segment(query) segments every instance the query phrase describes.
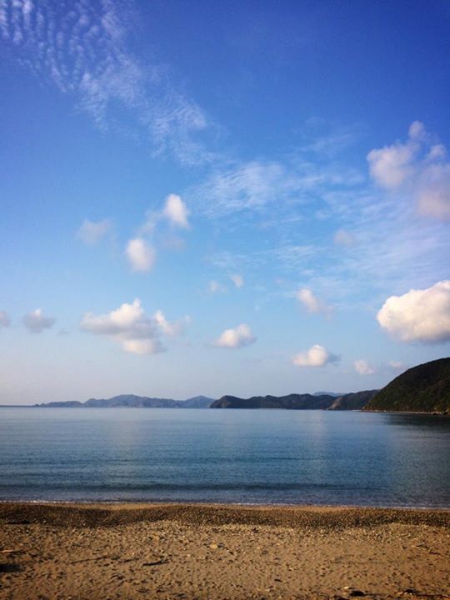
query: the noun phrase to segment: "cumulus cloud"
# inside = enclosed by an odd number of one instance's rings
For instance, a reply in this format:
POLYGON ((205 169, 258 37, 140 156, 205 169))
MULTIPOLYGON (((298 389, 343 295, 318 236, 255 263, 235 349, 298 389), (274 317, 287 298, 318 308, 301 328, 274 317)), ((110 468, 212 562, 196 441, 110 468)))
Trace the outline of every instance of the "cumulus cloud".
POLYGON ((306 351, 295 355, 292 359, 293 364, 299 367, 323 367, 327 365, 338 361, 339 357, 333 354, 321 345, 316 344, 306 351))
POLYGON ((189 228, 188 215, 189 217, 189 211, 180 196, 175 194, 170 194, 167 198, 162 214, 166 218, 174 225, 181 228, 189 228))
POLYGON ((160 335, 168 335, 172 337, 183 333, 185 325, 189 322, 188 316, 178 323, 171 323, 167 321, 162 311, 157 311, 153 317, 146 316, 139 299, 135 299, 132 304, 124 303, 118 308, 106 314, 97 316, 90 313, 85 314, 80 324, 81 329, 94 334, 106 336, 119 343, 126 352, 137 354, 154 354, 165 351, 160 339, 160 335))
POLYGON ((354 362, 354 366, 356 371, 361 375, 370 375, 375 373, 375 369, 365 360, 363 359, 359 359, 354 362))
POLYGON ((111 219, 106 219, 96 222, 85 219, 78 230, 76 235, 81 241, 87 245, 95 245, 105 237, 112 228, 113 224, 111 219))
POLYGON ((169 322, 165 317, 162 311, 158 310, 154 315, 154 320, 161 332, 166 335, 170 337, 174 337, 183 334, 185 330, 187 325, 189 325, 191 321, 190 317, 185 317, 179 321, 169 322))
POLYGON ((246 324, 240 324, 235 328, 226 329, 215 341, 213 345, 225 348, 240 348, 254 343, 257 338, 252 333, 249 326, 246 324))
POLYGON ((161 210, 149 210, 146 214, 146 220, 140 231, 144 234, 153 234, 155 231, 159 221, 167 221, 173 226, 180 228, 189 229, 190 225, 188 219, 190 212, 186 205, 180 196, 172 193, 168 195, 161 210))
POLYGON ((383 148, 371 150, 367 156, 371 175, 375 182, 382 187, 389 190, 401 190, 410 194, 416 201, 418 210, 421 214, 443 220, 450 219, 450 164, 445 147, 434 139, 426 130, 421 122, 416 121, 410 125, 407 142, 403 143, 399 142, 383 148))
POLYGON ((387 299, 377 315, 377 319, 381 327, 394 337, 401 341, 406 342, 438 343, 450 340, 450 280, 446 280, 437 283, 429 288, 421 290, 413 289, 401 296, 392 296, 387 299))
POLYGON ((22 320, 26 328, 32 333, 41 333, 44 329, 48 329, 52 327, 55 323, 56 319, 52 317, 46 317, 40 308, 39 308, 25 315, 22 320))
POLYGON ((1 310, 0 311, 0 329, 3 327, 9 327, 9 326, 11 323, 10 319, 8 315, 5 311, 1 310))
POLYGON ((309 313, 316 314, 320 314, 329 315, 331 311, 330 307, 329 307, 313 293, 309 288, 303 288, 297 292, 296 297, 306 309, 309 313))
POLYGON ((232 281, 236 288, 242 288, 244 285, 244 277, 238 274, 231 274, 230 277, 231 281, 232 281))
POLYGON ((145 272, 151 270, 155 264, 156 258, 156 250, 151 246, 142 238, 135 238, 128 242, 125 253, 133 271, 145 272))

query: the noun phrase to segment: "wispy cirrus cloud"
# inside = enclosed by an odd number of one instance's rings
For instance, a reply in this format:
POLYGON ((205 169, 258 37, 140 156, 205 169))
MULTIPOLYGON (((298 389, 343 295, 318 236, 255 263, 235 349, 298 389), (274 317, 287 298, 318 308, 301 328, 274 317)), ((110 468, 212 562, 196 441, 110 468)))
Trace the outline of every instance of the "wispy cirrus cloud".
POLYGON ((297 222, 302 212, 301 207, 314 205, 320 197, 320 192, 330 188, 351 188, 361 183, 361 176, 354 170, 331 164, 325 165, 305 159, 302 148, 281 160, 256 160, 245 162, 235 161, 217 165, 202 183, 187 190, 186 195, 200 213, 212 218, 219 218, 244 211, 258 213, 262 216, 276 213, 276 224, 285 219, 294 218, 297 222))
POLYGON ((339 229, 334 235, 333 239, 334 243, 338 246, 350 248, 354 246, 357 243, 354 235, 348 231, 344 229, 339 229))
POLYGON ((128 45, 133 11, 131 3, 120 0, 74 0, 70 3, 47 0, 4 0, 0 5, 0 35, 13 49, 20 62, 37 76, 54 85, 61 93, 71 95, 80 109, 88 113, 99 128, 120 127, 122 120, 121 111, 127 110, 128 118, 125 128, 129 128, 129 118, 138 135, 145 131, 156 154, 169 154, 184 163, 191 164, 210 160, 209 153, 196 135, 208 129, 211 124, 205 113, 196 102, 176 89, 163 65, 143 63, 133 54, 128 45))
MULTIPOLYGON (((358 306, 364 288, 374 290, 374 303, 388 292, 415 286, 425 286, 447 275, 450 246, 446 217, 448 160, 444 147, 418 122, 411 125, 408 141, 368 152, 368 170, 364 173, 338 162, 326 150, 327 144, 314 145, 312 141, 292 154, 276 161, 262 160, 229 164, 215 168, 203 183, 186 192, 198 211, 226 226, 241 227, 243 212, 251 214, 250 227, 267 229, 268 235, 272 232, 283 231, 270 249, 258 248, 246 253, 229 251, 209 256, 208 260, 222 269, 256 271, 271 265, 286 279, 291 279, 291 287, 314 289, 318 295, 333 295, 337 306, 358 306), (316 220, 329 224, 329 237, 313 236, 316 220), (322 152, 315 162, 308 152, 322 152), (424 212, 437 218, 422 219, 424 212)), ((330 144, 340 144, 330 136, 330 144)))

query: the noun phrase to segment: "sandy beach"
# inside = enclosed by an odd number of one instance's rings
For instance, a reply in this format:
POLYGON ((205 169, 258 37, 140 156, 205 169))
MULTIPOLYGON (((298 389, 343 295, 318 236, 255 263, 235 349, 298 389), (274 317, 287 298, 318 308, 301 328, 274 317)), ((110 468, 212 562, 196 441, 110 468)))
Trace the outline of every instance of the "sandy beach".
POLYGON ((70 599, 74 600, 155 598, 162 599, 313 599, 365 597, 374 599, 407 598, 441 599, 450 597, 450 511, 299 507, 253 507, 205 505, 51 505, 0 503, 0 598, 19 600, 70 599))

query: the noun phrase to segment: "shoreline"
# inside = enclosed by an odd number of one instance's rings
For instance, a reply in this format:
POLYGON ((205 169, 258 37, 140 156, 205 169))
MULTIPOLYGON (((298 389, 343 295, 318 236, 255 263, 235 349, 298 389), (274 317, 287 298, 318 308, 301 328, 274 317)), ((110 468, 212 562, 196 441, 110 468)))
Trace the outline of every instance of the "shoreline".
POLYGON ((164 600, 280 600, 341 600, 363 595, 370 600, 419 599, 440 600, 450 598, 450 510, 391 509, 326 506, 253 506, 210 504, 180 504, 92 503, 38 504, 0 502, 0 600, 37 600, 70 597, 74 600, 160 598, 164 600))
POLYGON ((106 514, 144 520, 175 520, 181 516, 193 520, 202 515, 213 520, 222 519, 229 523, 235 519, 243 523, 257 519, 272 519, 271 524, 281 521, 288 523, 302 522, 306 515, 311 516, 318 515, 331 521, 336 520, 336 516, 344 516, 368 524, 371 520, 377 523, 399 521, 420 524, 433 520, 450 528, 450 507, 433 508, 425 507, 391 507, 348 505, 292 504, 253 504, 206 502, 189 502, 107 501, 9 500, 0 500, 0 524, 4 518, 16 515, 25 515, 37 522, 55 519, 62 524, 64 519, 77 516, 88 519, 92 522, 106 514))

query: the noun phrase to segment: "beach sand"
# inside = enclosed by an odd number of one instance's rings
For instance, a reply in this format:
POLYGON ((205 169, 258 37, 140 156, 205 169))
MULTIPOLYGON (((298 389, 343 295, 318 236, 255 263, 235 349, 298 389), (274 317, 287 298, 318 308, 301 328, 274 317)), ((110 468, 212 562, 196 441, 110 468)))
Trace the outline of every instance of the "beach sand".
POLYGON ((155 598, 164 599, 316 599, 365 597, 376 599, 435 599, 450 598, 450 511, 299 507, 252 507, 209 505, 46 505, 2 503, 0 507, 0 598, 19 600, 71 599, 75 600, 155 598))

